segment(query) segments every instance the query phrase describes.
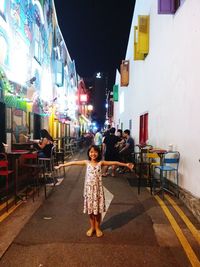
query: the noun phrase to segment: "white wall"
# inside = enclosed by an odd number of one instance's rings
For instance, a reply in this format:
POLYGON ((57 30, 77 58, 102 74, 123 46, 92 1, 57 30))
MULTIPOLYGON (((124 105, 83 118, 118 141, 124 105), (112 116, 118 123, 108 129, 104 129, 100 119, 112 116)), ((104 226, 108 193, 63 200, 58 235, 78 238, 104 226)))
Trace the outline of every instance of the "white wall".
MULTIPOLYGON (((119 113, 120 98, 119 102, 115 102, 114 113, 115 126, 119 120, 124 123, 124 129, 129 127, 128 121, 132 118, 133 124, 132 134, 137 143, 139 139, 139 116, 145 112, 149 112, 149 143, 155 146, 167 149, 169 144, 173 144, 175 150, 179 151, 181 155, 180 174, 180 186, 189 191, 195 196, 200 197, 200 125, 199 121, 200 115, 200 27, 199 19, 200 15, 200 0, 185 0, 175 15, 157 15, 157 0, 137 0, 136 3, 126 56, 126 60, 130 60, 130 82, 128 87, 119 87, 119 95, 124 92, 125 109, 123 113, 119 113), (150 48, 148 56, 142 61, 133 61, 134 33, 134 25, 137 25, 137 15, 150 15, 150 48)), ((120 84, 120 76, 118 72, 116 75, 116 84, 120 84)))

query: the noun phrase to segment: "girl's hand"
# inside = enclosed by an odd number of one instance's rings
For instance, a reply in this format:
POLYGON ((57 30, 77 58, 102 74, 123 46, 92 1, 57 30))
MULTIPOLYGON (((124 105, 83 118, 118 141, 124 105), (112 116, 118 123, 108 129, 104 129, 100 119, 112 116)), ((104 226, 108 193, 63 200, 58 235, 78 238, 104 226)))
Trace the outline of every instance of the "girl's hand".
POLYGON ((126 165, 131 171, 133 169, 134 165, 135 164, 129 163, 126 164, 126 165))

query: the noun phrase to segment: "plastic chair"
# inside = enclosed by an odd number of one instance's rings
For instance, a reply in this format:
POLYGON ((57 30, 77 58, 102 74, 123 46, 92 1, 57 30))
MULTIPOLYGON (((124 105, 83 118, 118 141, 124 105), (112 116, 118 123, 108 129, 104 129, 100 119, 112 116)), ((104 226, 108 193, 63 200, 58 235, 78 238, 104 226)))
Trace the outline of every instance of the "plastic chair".
POLYGON ((179 197, 179 193, 178 184, 179 183, 178 178, 178 170, 180 158, 180 153, 177 151, 171 151, 166 153, 160 166, 157 166, 153 169, 155 170, 153 180, 154 193, 155 191, 155 186, 156 178, 155 174, 156 170, 158 170, 160 174, 159 176, 160 182, 160 189, 158 192, 161 190, 162 194, 162 198, 164 198, 164 191, 174 194, 169 188, 169 185, 174 186, 176 190, 176 196, 179 197), (171 180, 169 176, 170 173, 173 174, 174 181, 171 180), (168 187, 165 186, 167 186, 168 184, 168 187))
POLYGON ((46 186, 48 182, 48 181, 47 177, 51 176, 51 183, 53 183, 54 187, 57 181, 55 178, 54 173, 54 158, 55 146, 52 146, 51 150, 51 154, 50 157, 38 158, 39 165, 40 164, 42 164, 44 168, 44 172, 45 186, 45 199, 47 196, 46 190, 46 186))
POLYGON ((13 174, 14 171, 13 170, 9 170, 8 168, 8 164, 7 155, 4 153, 0 153, 0 175, 1 177, 5 177, 6 179, 6 209, 8 212, 9 202, 8 204, 9 194, 9 175, 13 174))

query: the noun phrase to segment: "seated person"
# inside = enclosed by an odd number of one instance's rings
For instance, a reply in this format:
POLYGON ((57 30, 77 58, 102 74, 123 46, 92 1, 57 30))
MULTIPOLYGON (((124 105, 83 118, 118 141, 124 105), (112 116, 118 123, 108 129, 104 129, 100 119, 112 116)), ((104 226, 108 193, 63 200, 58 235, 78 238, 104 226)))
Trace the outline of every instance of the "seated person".
POLYGON ((51 152, 52 148, 54 145, 53 139, 46 129, 42 129, 40 132, 41 137, 41 141, 38 144, 39 148, 41 149, 38 153, 38 157, 41 158, 47 158, 51 157, 51 152))

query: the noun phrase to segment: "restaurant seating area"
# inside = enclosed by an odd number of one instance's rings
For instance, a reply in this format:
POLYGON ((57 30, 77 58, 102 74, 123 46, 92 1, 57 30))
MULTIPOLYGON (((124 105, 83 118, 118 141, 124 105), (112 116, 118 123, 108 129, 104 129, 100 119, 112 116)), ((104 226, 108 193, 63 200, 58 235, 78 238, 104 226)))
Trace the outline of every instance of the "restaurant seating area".
POLYGON ((161 193, 163 200, 164 198, 164 193, 167 192, 176 196, 179 197, 179 190, 178 169, 180 158, 180 153, 177 151, 168 151, 164 149, 156 148, 152 146, 148 145, 149 146, 136 146, 136 152, 132 153, 133 162, 135 166, 134 171, 134 175, 137 179, 138 193, 139 195, 141 190, 141 186, 149 187, 151 194, 156 194, 161 193))
MULTIPOLYGON (((6 151, 6 153, 0 153, 0 205, 4 205, 0 212, 9 211, 9 208, 20 201, 28 200, 31 196, 33 202, 35 201, 35 197, 40 195, 41 188, 44 188, 44 194, 45 200, 48 196, 48 194, 57 183, 57 177, 55 175, 54 166, 63 163, 74 155, 79 149, 79 141, 74 138, 66 137, 65 138, 55 139, 54 145, 52 147, 51 152, 51 156, 47 158, 38 157, 38 147, 34 142, 28 141, 25 143, 13 143, 10 151, 6 151), (12 201, 8 200, 12 198, 12 201)), ((59 171, 55 174, 58 175, 59 171)))

